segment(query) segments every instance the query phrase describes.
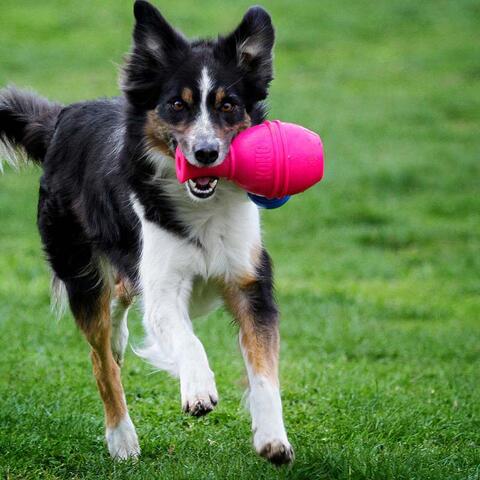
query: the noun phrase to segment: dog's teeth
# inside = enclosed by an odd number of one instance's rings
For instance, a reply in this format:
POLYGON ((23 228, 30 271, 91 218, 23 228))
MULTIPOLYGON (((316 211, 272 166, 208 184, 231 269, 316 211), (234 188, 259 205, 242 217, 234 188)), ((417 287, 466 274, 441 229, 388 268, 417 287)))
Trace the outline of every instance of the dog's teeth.
POLYGON ((201 198, 205 198, 213 194, 218 182, 218 179, 212 179, 208 184, 208 188, 198 188, 196 183, 194 179, 189 179, 188 182, 188 186, 191 192, 192 193, 197 195, 201 198))

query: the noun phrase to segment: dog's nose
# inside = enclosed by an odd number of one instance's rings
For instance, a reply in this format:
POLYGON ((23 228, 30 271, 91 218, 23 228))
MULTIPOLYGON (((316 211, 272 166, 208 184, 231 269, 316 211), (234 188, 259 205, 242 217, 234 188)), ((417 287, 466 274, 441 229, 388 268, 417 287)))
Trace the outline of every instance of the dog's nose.
POLYGON ((200 163, 205 164, 203 165, 208 165, 215 162, 218 158, 219 154, 218 147, 213 144, 202 144, 197 147, 194 152, 196 160, 200 163))

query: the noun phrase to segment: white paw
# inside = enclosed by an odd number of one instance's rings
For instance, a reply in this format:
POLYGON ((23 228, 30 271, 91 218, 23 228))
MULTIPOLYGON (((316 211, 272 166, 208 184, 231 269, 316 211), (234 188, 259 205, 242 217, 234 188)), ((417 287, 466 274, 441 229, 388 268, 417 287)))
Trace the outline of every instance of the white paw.
POLYGON ((201 374, 190 371, 186 374, 180 375, 182 408, 184 412, 189 413, 194 416, 202 416, 207 414, 214 409, 218 402, 218 395, 213 373, 209 370, 201 374))
POLYGON ((254 436, 254 443, 255 449, 259 455, 267 459, 274 464, 277 465, 287 464, 293 462, 294 458, 294 450, 286 438, 282 439, 276 438, 268 438, 268 436, 256 433, 254 436))
POLYGON ((123 418, 115 428, 106 428, 106 440, 111 457, 116 460, 136 459, 140 454, 140 449, 135 428, 128 414, 123 418))
POLYGON ((294 452, 288 440, 283 421, 281 400, 278 386, 269 379, 261 376, 254 375, 249 378, 251 387, 248 399, 252 418, 252 429, 254 434, 253 441, 255 449, 259 455, 278 465, 292 462, 294 458, 294 452))

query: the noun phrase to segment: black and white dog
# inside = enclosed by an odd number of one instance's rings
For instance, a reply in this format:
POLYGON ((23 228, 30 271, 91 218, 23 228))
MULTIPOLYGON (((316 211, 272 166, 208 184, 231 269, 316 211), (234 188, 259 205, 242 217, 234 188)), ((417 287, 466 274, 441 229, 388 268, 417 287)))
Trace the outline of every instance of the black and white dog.
POLYGON ((42 167, 38 211, 38 225, 45 252, 54 273, 53 284, 56 290, 66 290, 71 311, 91 346, 94 373, 105 409, 106 438, 111 455, 119 460, 139 456, 140 450, 135 429, 129 415, 120 378, 120 369, 128 339, 127 312, 134 296, 142 295, 146 338, 141 355, 154 365, 180 378, 182 409, 196 417, 210 412, 218 402, 216 384, 203 347, 194 333, 190 319, 206 313, 224 301, 239 325, 240 344, 248 375, 254 447, 259 454, 278 464, 291 462, 294 456, 284 428, 278 378, 278 311, 273 295, 271 260, 262 245, 258 209, 240 189, 223 179, 204 177, 181 186, 176 179, 173 152, 179 144, 191 164, 199 166, 221 164, 236 133, 265 119, 264 101, 272 78, 272 50, 275 36, 269 14, 258 6, 248 10, 238 27, 229 35, 213 40, 189 41, 171 26, 151 4, 138 0, 134 6, 135 19, 132 50, 124 67, 121 82, 123 97, 63 106, 11 87, 0 91, 0 139, 11 162, 22 152, 42 167))

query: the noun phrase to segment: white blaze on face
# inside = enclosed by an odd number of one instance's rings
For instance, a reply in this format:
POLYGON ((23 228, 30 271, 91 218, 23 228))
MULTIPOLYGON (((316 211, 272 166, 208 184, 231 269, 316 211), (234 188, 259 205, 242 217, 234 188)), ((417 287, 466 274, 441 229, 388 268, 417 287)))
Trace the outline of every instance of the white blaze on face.
POLYGON ((207 102, 207 98, 209 93, 213 87, 213 83, 208 71, 207 66, 202 69, 201 77, 199 81, 199 88, 201 95, 200 113, 198 117, 194 128, 198 133, 199 136, 203 136, 207 137, 215 135, 208 110, 207 102))
POLYGON ((200 78, 198 82, 198 86, 200 93, 200 102, 198 114, 193 123, 192 127, 186 140, 187 148, 185 153, 188 160, 193 164, 199 166, 204 166, 197 162, 195 155, 195 151, 202 148, 215 149, 219 151, 218 161, 214 165, 220 164, 223 159, 228 148, 223 144, 222 140, 218 137, 212 121, 207 102, 208 96, 214 87, 214 83, 210 75, 207 67, 203 67, 200 78))
MULTIPOLYGON (((214 124, 216 118, 212 117, 213 112, 208 103, 208 98, 215 88, 215 82, 208 69, 205 65, 201 70, 197 85, 200 95, 199 102, 195 109, 196 115, 190 126, 184 134, 175 136, 188 162, 193 165, 199 167, 214 167, 219 165, 223 162, 227 155, 234 135, 233 130, 226 128, 222 130, 220 125, 214 124), (210 159, 206 158, 206 154, 211 154, 210 159)), ((216 185, 216 179, 210 176, 209 189, 202 188, 197 185, 191 185, 192 188, 187 188, 187 191, 196 199, 200 198, 205 199, 213 195, 216 185), (202 192, 198 192, 199 188, 202 192)))

